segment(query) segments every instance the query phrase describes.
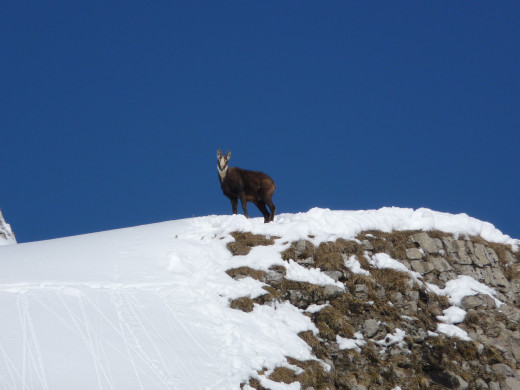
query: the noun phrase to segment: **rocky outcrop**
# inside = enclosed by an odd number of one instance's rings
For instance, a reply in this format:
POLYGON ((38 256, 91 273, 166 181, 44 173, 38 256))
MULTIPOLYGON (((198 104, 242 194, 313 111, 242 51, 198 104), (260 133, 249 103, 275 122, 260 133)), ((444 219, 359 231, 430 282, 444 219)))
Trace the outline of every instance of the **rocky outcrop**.
MULTIPOLYGON (((265 283, 266 294, 255 299, 243 298, 231 302, 232 307, 249 312, 257 304, 267 304, 273 301, 289 301, 312 319, 319 332, 304 332, 299 335, 312 349, 318 361, 302 362, 288 358, 288 362, 298 369, 281 367, 270 374, 270 380, 288 383, 299 381, 302 389, 392 389, 398 386, 402 389, 520 389, 520 255, 509 246, 488 242, 478 237, 457 237, 441 232, 403 231, 388 233, 370 231, 359 234, 354 241, 340 239, 314 246, 311 238, 290 243, 280 257, 287 261, 294 261, 307 268, 317 268, 345 286, 343 290, 335 285, 323 286, 287 280, 284 266, 276 266, 266 272, 253 269, 253 265, 228 270, 228 275, 237 278, 249 276, 265 283), (471 292, 454 305, 457 299, 449 294, 450 288, 462 278, 479 282, 485 289, 471 292), (400 268, 378 268, 377 258, 383 253, 401 264, 400 268), (448 325, 443 322, 450 310, 457 310, 460 318, 448 325), (451 327, 444 331, 443 325, 451 327)), ((262 386, 253 378, 248 385, 259 390, 262 386)), ((234 235, 238 243, 230 246, 231 251, 239 245, 239 235, 234 235)))
POLYGON ((6 223, 2 214, 1 209, 0 212, 0 245, 12 244, 16 243, 16 239, 14 234, 11 229, 10 225, 6 223))

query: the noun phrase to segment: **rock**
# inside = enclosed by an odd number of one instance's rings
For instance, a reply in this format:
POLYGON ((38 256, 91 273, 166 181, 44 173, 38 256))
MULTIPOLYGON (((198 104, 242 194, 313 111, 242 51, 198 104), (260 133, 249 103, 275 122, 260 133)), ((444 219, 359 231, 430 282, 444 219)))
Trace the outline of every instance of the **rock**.
POLYGON ((520 279, 520 263, 514 263, 516 264, 512 264, 509 266, 509 270, 512 276, 512 279, 520 279))
POLYGON ((500 384, 497 382, 490 382, 489 385, 489 390, 500 390, 500 384))
POLYGON ((496 304, 494 299, 489 295, 485 294, 479 294, 479 297, 482 301, 483 306, 488 309, 494 309, 496 308, 496 304))
POLYGON ((451 266, 444 258, 440 257, 431 257, 429 260, 433 267, 437 270, 441 272, 444 272, 449 271, 453 269, 451 266))
POLYGON ((472 252, 472 245, 470 248, 469 243, 468 245, 466 241, 459 240, 453 241, 453 245, 456 255, 457 256, 453 259, 459 264, 464 265, 472 265, 472 261, 470 255, 472 252))
MULTIPOLYGON (((506 250, 505 255, 506 264, 512 264, 516 262, 517 262, 516 258, 513 256, 511 252, 507 251, 506 250)), ((495 255, 495 257, 497 257, 495 252, 493 250, 493 252, 495 255)), ((488 248, 488 250, 492 251, 492 249, 488 248)))
POLYGON ((462 378, 459 376, 455 375, 459 382, 459 387, 456 389, 461 390, 467 390, 469 388, 469 384, 462 378))
POLYGON ((417 303, 412 301, 408 301, 404 306, 402 310, 403 314, 408 315, 416 315, 418 310, 418 308, 417 303))
POLYGON ((326 285, 324 288, 323 292, 325 297, 325 299, 332 299, 339 296, 345 292, 345 290, 344 289, 334 285, 326 285))
POLYGON ((491 264, 487 257, 486 248, 481 244, 476 244, 474 247, 474 252, 475 256, 473 256, 473 263, 478 266, 481 267, 491 264))
POLYGON ((449 389, 460 389, 461 383, 458 376, 446 371, 433 371, 428 374, 433 381, 449 389))
POLYGON ((494 280, 492 281, 492 285, 506 288, 509 287, 509 283, 502 272, 499 268, 493 268, 492 272, 494 277, 494 280))
POLYGON ((455 239, 452 237, 448 236, 444 236, 442 239, 442 241, 447 249, 448 254, 452 254, 456 253, 456 250, 454 245, 455 239))
POLYGON ((487 285, 492 285, 495 278, 492 271, 493 270, 488 267, 479 270, 480 272, 481 277, 480 281, 487 285))
POLYGON ((501 384, 501 390, 519 390, 520 388, 520 382, 518 379, 512 378, 507 378, 504 383, 505 384, 501 384))
POLYGON ((284 275, 274 270, 268 270, 265 275, 265 279, 266 283, 275 283, 279 282, 283 280, 284 275))
POLYGON ((302 255, 305 251, 307 247, 307 241, 303 240, 300 240, 296 242, 295 247, 295 254, 298 256, 302 255))
POLYGON ((367 319, 363 324, 362 329, 362 333, 365 337, 366 338, 371 338, 375 336, 378 332, 380 328, 380 322, 376 320, 372 319, 367 319))
POLYGON ((367 285, 363 284, 356 284, 354 290, 354 294, 358 299, 365 300, 365 301, 368 300, 368 294, 369 290, 367 285))
POLYGON ((391 300, 394 305, 398 307, 402 307, 403 303, 403 294, 399 292, 392 292, 390 295, 391 300))
POLYGON ((407 334, 411 334, 410 335, 414 343, 420 343, 424 341, 425 339, 429 337, 429 334, 424 329, 420 328, 414 328, 416 329, 411 328, 413 329, 407 331, 407 334))
POLYGON ((303 299, 303 295, 301 291, 297 290, 290 290, 287 292, 288 298, 294 305, 294 302, 300 301, 303 299))
POLYGON ((489 388, 487 384, 483 379, 479 378, 475 380, 475 386, 477 390, 489 390, 489 388))
POLYGON ((384 287, 380 285, 376 287, 376 293, 379 298, 382 299, 386 296, 386 291, 384 287))
MULTIPOLYGON (((439 280, 445 283, 451 280, 457 279, 457 274, 454 272, 450 271, 448 272, 442 272, 439 276, 439 280)), ((444 284, 443 286, 441 286, 439 287, 444 288, 444 284)))
POLYGON ((314 265, 315 263, 314 259, 311 257, 309 257, 309 258, 297 260, 296 262, 301 265, 314 265))
POLYGON ((373 251, 374 249, 373 245, 372 244, 369 240, 363 240, 362 243, 364 249, 368 251, 373 251))
POLYGON ((515 372, 509 365, 502 363, 497 363, 492 366, 494 372, 501 374, 507 377, 513 377, 515 376, 515 372))
POLYGON ((335 281, 337 282, 342 276, 343 278, 343 273, 340 271, 323 271, 324 273, 335 281))
POLYGON ((512 305, 507 304, 502 306, 501 305, 500 309, 503 314, 505 314, 509 321, 520 323, 520 310, 512 305))
POLYGON ((410 292, 409 290, 406 294, 407 299, 412 302, 417 302, 419 299, 419 295, 420 295, 418 291, 412 290, 410 292))
POLYGON ((408 259, 413 260, 418 260, 422 259, 423 255, 423 253, 417 248, 410 248, 406 249, 406 255, 408 259))
POLYGON ((411 264, 412 270, 413 270, 419 273, 424 276, 425 275, 433 271, 434 270, 434 266, 430 263, 425 261, 412 261, 411 264))
MULTIPOLYGON (((486 247, 485 250, 487 257, 490 262, 492 266, 498 266, 499 264, 499 260, 497 255, 495 251, 492 249, 488 247, 486 247)), ((508 261, 507 258, 508 260, 507 254, 511 255, 510 252, 506 252, 506 261, 508 261)))
POLYGON ((420 246, 425 252, 430 253, 438 253, 442 249, 442 245, 441 241, 437 239, 432 239, 426 232, 423 232, 412 235, 412 241, 420 246))
POLYGON ((467 296, 462 299, 461 305, 464 310, 468 311, 468 310, 477 308, 481 306, 482 306, 483 302, 482 301, 479 297, 475 295, 476 296, 467 296))

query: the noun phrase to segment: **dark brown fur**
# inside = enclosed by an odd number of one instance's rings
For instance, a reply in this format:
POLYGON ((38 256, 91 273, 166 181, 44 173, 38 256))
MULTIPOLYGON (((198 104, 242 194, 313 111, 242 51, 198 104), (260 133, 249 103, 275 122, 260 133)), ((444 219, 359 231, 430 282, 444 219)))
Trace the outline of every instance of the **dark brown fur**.
MULTIPOLYGON (((237 167, 230 167, 227 165, 230 155, 229 151, 225 158, 225 167, 217 166, 226 174, 222 177, 219 172, 219 179, 224 195, 230 199, 232 207, 233 214, 237 214, 238 200, 240 199, 244 215, 249 218, 247 210, 247 202, 253 202, 264 216, 264 222, 267 223, 274 220, 276 209, 272 199, 275 189, 275 183, 269 176, 262 172, 251 171, 242 169, 237 167), (268 211, 266 206, 269 206, 270 212, 268 211)), ((219 148, 218 157, 223 157, 219 148)))

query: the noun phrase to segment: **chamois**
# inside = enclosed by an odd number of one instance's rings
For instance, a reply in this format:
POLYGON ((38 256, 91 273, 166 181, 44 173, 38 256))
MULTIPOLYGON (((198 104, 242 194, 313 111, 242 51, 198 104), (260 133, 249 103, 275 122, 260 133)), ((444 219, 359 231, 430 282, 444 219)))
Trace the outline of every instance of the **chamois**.
POLYGON ((275 183, 269 176, 262 172, 246 170, 236 167, 230 167, 228 164, 231 154, 230 150, 224 156, 219 148, 217 155, 217 166, 221 187, 224 195, 230 199, 232 207, 233 214, 237 214, 238 199, 240 199, 243 211, 246 218, 250 218, 247 211, 247 202, 253 202, 263 215, 265 224, 274 220, 276 208, 272 201, 272 197, 275 190, 275 183), (270 214, 267 209, 266 204, 270 209, 270 214))

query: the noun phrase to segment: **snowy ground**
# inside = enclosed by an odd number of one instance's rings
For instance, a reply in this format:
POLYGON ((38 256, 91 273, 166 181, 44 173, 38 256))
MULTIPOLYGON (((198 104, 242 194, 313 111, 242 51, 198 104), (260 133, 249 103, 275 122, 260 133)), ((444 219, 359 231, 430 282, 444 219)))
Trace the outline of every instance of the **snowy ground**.
MULTIPOLYGON (((34 243, 0 246, 0 307, 3 314, 0 326, 0 389, 236 389, 258 370, 285 364, 285 355, 302 360, 312 359, 310 348, 296 334, 306 330, 317 331, 312 322, 298 309, 287 303, 270 306, 256 306, 252 313, 229 309, 229 300, 243 296, 255 297, 263 293, 261 282, 248 278, 237 281, 227 275, 224 270, 242 265, 264 270, 275 264, 285 264, 288 278, 322 284, 336 284, 328 276, 315 270, 308 270, 293 262, 283 262, 279 253, 288 246, 282 243, 312 236, 315 244, 340 237, 353 238, 361 231, 371 229, 383 230, 436 229, 459 235, 463 234, 478 235, 489 241, 511 244, 517 249, 519 242, 503 234, 489 224, 464 215, 453 215, 422 209, 383 208, 369 211, 336 211, 313 209, 306 213, 278 215, 274 223, 266 224, 259 218, 247 220, 242 216, 208 216, 34 243), (234 239, 228 233, 239 230, 281 237, 273 246, 253 248, 249 255, 232 257, 225 245, 234 239)), ((451 308, 440 321, 455 323, 462 314, 451 308)), ((456 306, 460 291, 455 283, 445 292, 456 306)), ((361 345, 361 339, 340 341, 344 347, 361 345)), ((388 259, 374 256, 373 265, 382 260, 383 266, 388 259)), ((280 388, 299 388, 294 385, 279 385, 280 388)), ((350 266, 357 266, 352 258, 350 266)))

